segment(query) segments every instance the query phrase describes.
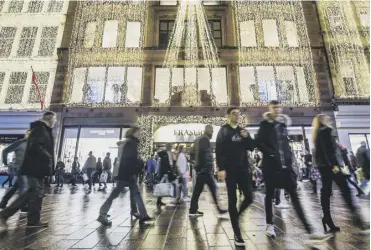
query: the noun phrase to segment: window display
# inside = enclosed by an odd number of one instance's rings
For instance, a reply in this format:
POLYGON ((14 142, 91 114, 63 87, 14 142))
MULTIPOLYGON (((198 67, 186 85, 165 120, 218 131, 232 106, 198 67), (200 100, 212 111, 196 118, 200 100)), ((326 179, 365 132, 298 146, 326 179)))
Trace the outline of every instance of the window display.
POLYGON ((361 146, 361 142, 366 142, 367 147, 369 148, 369 142, 370 144, 369 138, 370 140, 370 134, 349 134, 349 137, 351 145, 351 150, 355 153, 356 153, 358 148, 361 146))

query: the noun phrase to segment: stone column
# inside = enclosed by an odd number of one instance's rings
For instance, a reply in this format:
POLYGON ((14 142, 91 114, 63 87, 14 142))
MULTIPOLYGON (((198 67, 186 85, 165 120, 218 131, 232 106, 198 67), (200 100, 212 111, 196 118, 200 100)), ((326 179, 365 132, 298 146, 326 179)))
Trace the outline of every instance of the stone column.
POLYGON ((236 64, 229 64, 228 67, 228 91, 229 95, 230 105, 237 106, 241 105, 240 104, 240 102, 239 93, 240 93, 238 79, 238 65, 236 64))

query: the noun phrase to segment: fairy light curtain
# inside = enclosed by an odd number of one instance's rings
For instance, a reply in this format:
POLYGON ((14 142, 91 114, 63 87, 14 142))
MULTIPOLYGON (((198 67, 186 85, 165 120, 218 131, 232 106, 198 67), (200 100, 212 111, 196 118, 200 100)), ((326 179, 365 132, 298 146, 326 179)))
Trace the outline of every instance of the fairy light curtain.
POLYGON ((307 29, 302 6, 300 1, 250 1, 236 0, 234 3, 234 9, 237 28, 239 51, 239 59, 240 99, 243 106, 257 106, 266 105, 269 100, 276 99, 280 100, 284 106, 316 106, 319 102, 319 95, 307 29))
POLYGON ((201 0, 181 0, 179 4, 176 18, 162 68, 156 68, 156 74, 155 91, 153 105, 158 106, 222 106, 229 104, 228 98, 226 76, 226 68, 219 65, 219 61, 216 44, 212 35, 210 26, 201 0), (184 67, 179 68, 181 51, 185 56, 180 60, 184 60, 184 67))
POLYGON ((333 77, 333 81, 335 97, 340 98, 369 98, 370 94, 370 86, 369 77, 370 79, 369 67, 364 50, 364 44, 369 44, 369 38, 365 38, 365 40, 362 44, 362 35, 369 33, 369 21, 367 22, 365 16, 369 17, 370 5, 369 1, 359 1, 355 2, 347 1, 327 1, 321 0, 317 2, 317 8, 319 12, 321 25, 324 32, 326 47, 329 58, 330 69, 333 77))
POLYGON ((142 90, 143 52, 144 34, 146 26, 147 4, 145 0, 130 0, 128 1, 80 1, 77 5, 70 47, 69 65, 63 100, 69 106, 109 107, 114 106, 138 106, 141 101, 142 90))

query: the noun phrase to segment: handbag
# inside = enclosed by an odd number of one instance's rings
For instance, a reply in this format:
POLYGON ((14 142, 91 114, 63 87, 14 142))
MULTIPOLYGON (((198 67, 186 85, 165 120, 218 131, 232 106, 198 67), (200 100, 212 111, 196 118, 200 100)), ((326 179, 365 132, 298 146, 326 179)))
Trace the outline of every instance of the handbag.
POLYGON ((107 172, 103 172, 100 177, 100 178, 99 182, 104 183, 106 183, 107 182, 108 174, 107 172))
POLYGON ((84 181, 85 182, 89 179, 87 174, 85 173, 84 172, 82 176, 84 181))
POLYGON ((166 176, 165 174, 159 183, 154 185, 154 190, 153 195, 157 197, 173 197, 174 195, 174 188, 173 184, 169 182, 167 174, 166 176))

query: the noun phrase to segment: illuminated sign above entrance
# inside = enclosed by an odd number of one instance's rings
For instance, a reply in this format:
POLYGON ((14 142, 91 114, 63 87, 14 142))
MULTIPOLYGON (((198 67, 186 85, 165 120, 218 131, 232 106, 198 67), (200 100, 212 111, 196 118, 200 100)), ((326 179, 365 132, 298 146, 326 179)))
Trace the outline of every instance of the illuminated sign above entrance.
MULTIPOLYGON (((168 142, 171 143, 189 142, 190 143, 194 142, 197 137, 201 136, 204 132, 205 126, 208 124, 201 124, 191 123, 189 124, 172 124, 163 126, 159 128, 154 132, 153 137, 153 142, 164 143, 168 142)), ((214 133, 211 142, 216 142, 217 133, 219 132, 220 126, 214 126, 214 133)))

